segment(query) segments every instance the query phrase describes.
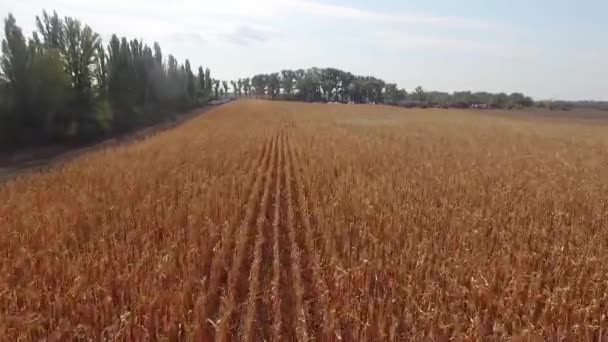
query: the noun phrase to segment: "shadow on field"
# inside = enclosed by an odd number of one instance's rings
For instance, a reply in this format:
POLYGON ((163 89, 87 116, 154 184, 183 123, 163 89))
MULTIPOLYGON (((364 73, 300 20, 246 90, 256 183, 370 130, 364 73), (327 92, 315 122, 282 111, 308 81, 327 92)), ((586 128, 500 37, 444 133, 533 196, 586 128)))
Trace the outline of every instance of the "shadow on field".
POLYGON ((140 141, 156 133, 175 128, 184 123, 209 111, 222 105, 209 105, 198 108, 176 117, 175 119, 154 125, 142 128, 136 131, 113 137, 87 144, 75 146, 63 145, 55 145, 24 149, 17 152, 6 155, 0 155, 0 182, 4 182, 14 178, 24 173, 43 170, 62 164, 86 153, 102 149, 130 143, 140 141))

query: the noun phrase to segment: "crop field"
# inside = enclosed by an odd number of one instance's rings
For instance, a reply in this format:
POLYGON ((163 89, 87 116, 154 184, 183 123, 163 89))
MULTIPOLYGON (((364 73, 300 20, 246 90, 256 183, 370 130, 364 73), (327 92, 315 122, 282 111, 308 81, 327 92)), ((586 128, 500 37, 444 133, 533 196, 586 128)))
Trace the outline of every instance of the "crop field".
POLYGON ((366 105, 330 105, 244 100, 224 105, 177 127, 136 143, 89 153, 50 171, 27 175, 0 185, 0 341, 35 340, 305 341, 504 340, 608 340, 608 125, 573 120, 529 119, 497 114, 455 110, 413 109, 366 105))

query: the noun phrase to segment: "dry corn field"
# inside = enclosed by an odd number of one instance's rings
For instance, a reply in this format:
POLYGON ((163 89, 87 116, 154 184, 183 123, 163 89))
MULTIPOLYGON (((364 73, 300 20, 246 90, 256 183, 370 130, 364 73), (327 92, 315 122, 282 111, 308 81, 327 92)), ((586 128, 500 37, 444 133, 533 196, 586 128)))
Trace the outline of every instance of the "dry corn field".
POLYGON ((227 104, 173 129, 133 144, 93 152, 47 172, 27 175, 0 185, 0 341, 31 340, 309 341, 504 340, 608 340, 608 126, 604 125, 448 110, 409 110, 382 106, 305 104, 247 100, 227 104))

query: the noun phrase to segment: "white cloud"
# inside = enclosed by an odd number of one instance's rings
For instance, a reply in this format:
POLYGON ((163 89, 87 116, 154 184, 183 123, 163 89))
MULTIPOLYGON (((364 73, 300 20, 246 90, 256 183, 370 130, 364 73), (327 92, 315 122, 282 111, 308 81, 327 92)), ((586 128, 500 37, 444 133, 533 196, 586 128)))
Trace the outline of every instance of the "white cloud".
POLYGON ((181 44, 189 44, 201 46, 206 44, 206 41, 200 33, 194 32, 177 32, 166 35, 166 39, 174 43, 181 44))
POLYGON ((489 23, 477 20, 459 17, 439 16, 420 13, 392 13, 361 9, 353 7, 325 4, 318 2, 307 0, 288 0, 282 4, 289 10, 322 17, 327 17, 367 21, 402 24, 420 24, 438 26, 471 27, 488 27, 489 23))
POLYGON ((258 26, 246 25, 241 25, 236 28, 230 32, 222 34, 220 38, 224 39, 234 44, 241 45, 248 45, 255 42, 262 42, 266 41, 271 38, 278 36, 278 33, 268 28, 258 26))
MULTIPOLYGON (((15 12, 19 23, 28 32, 34 29, 33 16, 38 14, 44 9, 58 11, 59 15, 77 17, 104 36, 114 33, 151 40, 166 38, 167 32, 181 33, 183 38, 192 33, 202 32, 207 42, 220 41, 227 38, 234 43, 244 44, 262 41, 277 35, 268 33, 279 33, 272 27, 277 19, 295 17, 299 18, 308 17, 329 18, 336 20, 358 21, 383 25, 410 24, 449 27, 484 27, 486 23, 470 19, 455 17, 447 17, 415 13, 393 13, 353 7, 322 3, 318 0, 224 0, 220 1, 176 0, 169 2, 165 0, 96 0, 92 1, 72 0, 23 0, 0 5, 0 11, 15 12)), ((200 37, 192 36, 195 41, 201 41, 200 37)))

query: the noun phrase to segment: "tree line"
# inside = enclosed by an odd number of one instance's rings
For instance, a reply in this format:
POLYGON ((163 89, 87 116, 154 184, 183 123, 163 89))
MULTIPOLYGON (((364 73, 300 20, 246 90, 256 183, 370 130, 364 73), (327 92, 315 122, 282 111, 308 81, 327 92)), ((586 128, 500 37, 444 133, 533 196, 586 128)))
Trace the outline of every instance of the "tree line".
POLYGON ((80 142, 129 131, 141 126, 164 121, 185 110, 208 103, 210 99, 234 96, 254 96, 275 99, 330 102, 379 103, 412 106, 441 106, 468 107, 481 104, 499 108, 531 106, 534 100, 520 93, 453 92, 453 93, 430 91, 418 87, 410 92, 376 77, 358 75, 335 68, 316 68, 288 70, 230 81, 213 79, 208 68, 199 67, 195 71, 187 58, 182 64, 172 55, 165 56, 159 44, 148 45, 139 40, 112 35, 108 43, 104 43, 98 34, 77 19, 44 12, 35 18, 36 30, 27 37, 10 14, 4 21, 4 36, 0 61, 0 147, 38 145, 59 142, 80 142))
POLYGON ((34 19, 38 28, 27 38, 11 14, 5 19, 0 64, 0 146, 5 147, 44 144, 58 142, 90 140, 101 136, 126 132, 135 128, 168 119, 176 113, 207 102, 214 92, 217 97, 217 80, 212 79, 209 68, 199 67, 195 74, 189 61, 181 63, 170 54, 165 57, 159 43, 154 43, 152 47, 137 39, 120 38, 114 34, 106 45, 90 27, 71 17, 62 18, 55 12, 51 15, 45 11, 34 19))
POLYGON ((289 100, 335 102, 373 103, 402 104, 400 105, 469 107, 476 105, 484 105, 497 108, 528 107, 534 104, 533 99, 520 93, 507 94, 503 93, 476 92, 464 91, 451 93, 434 91, 427 91, 420 86, 409 92, 404 89, 400 89, 397 85, 372 76, 355 75, 349 72, 334 68, 318 68, 314 67, 308 69, 288 70, 267 74, 259 74, 252 77, 232 82, 234 94, 238 96, 245 92, 245 95, 265 96, 274 99, 278 98, 289 100))

